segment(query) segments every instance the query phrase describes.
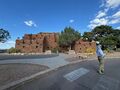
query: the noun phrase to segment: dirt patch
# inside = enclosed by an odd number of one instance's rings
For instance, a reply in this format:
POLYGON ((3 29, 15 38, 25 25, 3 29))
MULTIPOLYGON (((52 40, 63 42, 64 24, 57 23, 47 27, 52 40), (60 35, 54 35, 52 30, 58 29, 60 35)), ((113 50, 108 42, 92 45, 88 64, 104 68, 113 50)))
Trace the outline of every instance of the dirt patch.
POLYGON ((80 61, 84 60, 84 58, 80 57, 73 57, 65 59, 65 60, 69 62, 80 61))
POLYGON ((113 53, 109 53, 105 56, 108 57, 120 57, 120 52, 111 52, 113 53))
POLYGON ((3 64, 1 65, 0 66, 0 86, 2 86, 9 83, 23 78, 31 75, 44 70, 48 69, 48 67, 46 66, 41 65, 27 64, 3 64))

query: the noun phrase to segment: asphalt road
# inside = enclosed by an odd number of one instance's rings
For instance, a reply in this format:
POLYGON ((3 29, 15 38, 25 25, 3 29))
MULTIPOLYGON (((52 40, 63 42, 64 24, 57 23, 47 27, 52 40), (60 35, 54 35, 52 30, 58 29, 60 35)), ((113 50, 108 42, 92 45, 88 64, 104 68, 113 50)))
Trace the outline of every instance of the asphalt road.
POLYGON ((47 54, 49 55, 45 54, 47 55, 0 55, 0 60, 7 60, 20 59, 31 59, 44 58, 48 58, 58 56, 58 54, 47 54))
POLYGON ((97 61, 87 61, 71 65, 66 66, 58 69, 59 70, 53 71, 51 72, 39 77, 35 78, 35 79, 17 86, 7 89, 10 90, 120 90, 120 59, 113 59, 109 60, 106 60, 105 63, 105 73, 104 75, 100 75, 97 73, 98 63, 97 61))

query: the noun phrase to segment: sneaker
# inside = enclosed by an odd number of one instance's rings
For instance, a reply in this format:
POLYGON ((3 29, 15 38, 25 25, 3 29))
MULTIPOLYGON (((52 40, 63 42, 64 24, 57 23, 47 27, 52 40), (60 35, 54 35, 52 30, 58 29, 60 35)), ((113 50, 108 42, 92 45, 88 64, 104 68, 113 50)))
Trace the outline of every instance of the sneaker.
POLYGON ((104 70, 101 70, 102 73, 104 73, 104 70))
POLYGON ((99 74, 104 75, 104 72, 100 72, 99 74))
POLYGON ((103 75, 105 73, 101 71, 96 71, 100 74, 103 75))

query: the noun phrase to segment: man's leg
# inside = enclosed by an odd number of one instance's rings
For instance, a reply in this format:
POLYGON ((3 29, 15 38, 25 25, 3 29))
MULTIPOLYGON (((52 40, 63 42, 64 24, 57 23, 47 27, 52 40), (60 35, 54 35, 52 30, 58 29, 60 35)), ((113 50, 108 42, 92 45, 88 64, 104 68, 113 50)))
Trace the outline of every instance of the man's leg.
POLYGON ((104 73, 104 60, 102 58, 101 63, 101 72, 104 73))
POLYGON ((99 65, 99 73, 102 74, 104 73, 104 61, 102 57, 98 57, 99 65))

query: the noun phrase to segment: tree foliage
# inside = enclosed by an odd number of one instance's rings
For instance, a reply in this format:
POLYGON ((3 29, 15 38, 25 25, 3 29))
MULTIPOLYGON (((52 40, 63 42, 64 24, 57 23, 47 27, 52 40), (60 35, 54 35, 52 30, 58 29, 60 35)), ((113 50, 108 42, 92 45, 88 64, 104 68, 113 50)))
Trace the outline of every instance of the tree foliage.
POLYGON ((9 48, 7 52, 10 53, 20 53, 21 51, 20 50, 13 47, 10 48, 10 50, 9 48))
POLYGON ((4 42, 8 40, 10 37, 10 35, 8 31, 3 29, 0 29, 0 42, 4 42))
POLYGON ((99 26, 95 27, 92 31, 94 35, 98 35, 100 37, 106 36, 110 34, 111 34, 114 29, 110 26, 104 25, 99 26))
POLYGON ((114 29, 110 26, 106 25, 100 25, 102 26, 98 26, 94 28, 91 32, 84 33, 83 37, 85 38, 87 35, 88 40, 92 40, 91 39, 96 41, 100 41, 100 42, 104 47, 113 49, 115 47, 120 47, 120 30, 116 29, 114 29))
POLYGON ((60 46, 69 46, 70 47, 76 40, 80 39, 81 36, 79 32, 74 29, 70 27, 66 27, 61 33, 59 36, 59 41, 58 42, 60 46))
POLYGON ((92 41, 93 37, 93 33, 91 32, 84 32, 83 36, 83 40, 85 40, 92 41))

